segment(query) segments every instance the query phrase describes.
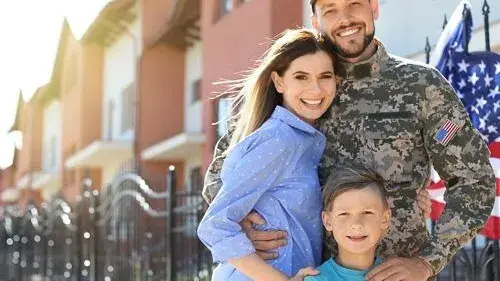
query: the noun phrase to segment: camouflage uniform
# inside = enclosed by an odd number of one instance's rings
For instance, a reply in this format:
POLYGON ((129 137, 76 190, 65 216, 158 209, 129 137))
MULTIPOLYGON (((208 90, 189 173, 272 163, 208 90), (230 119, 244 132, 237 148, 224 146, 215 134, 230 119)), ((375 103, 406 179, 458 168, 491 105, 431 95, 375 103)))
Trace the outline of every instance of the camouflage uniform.
MULTIPOLYGON (((491 212, 495 196, 495 177, 489 161, 489 152, 478 131, 472 126, 464 109, 450 85, 435 68, 387 54, 382 44, 378 43, 378 49, 375 55, 365 61, 353 64, 341 62, 335 69, 341 81, 331 109, 318 122, 319 129, 328 137, 322 162, 319 168, 320 182, 324 183, 332 170, 340 166, 363 165, 380 173, 388 184, 389 201, 392 211, 392 224, 389 234, 380 247, 382 257, 395 256, 404 257, 421 256, 430 263, 435 274, 439 273, 461 246, 475 236, 484 225, 491 212), (447 205, 435 228, 435 234, 431 238, 426 229, 425 221, 418 207, 416 198, 418 191, 426 186, 430 175, 431 163, 446 184, 447 190, 445 197, 447 205), (453 123, 458 130, 448 143, 436 141, 436 134, 446 121, 453 123)), ((227 134, 217 144, 214 159, 207 172, 203 194, 207 201, 211 201, 220 187, 219 174, 228 138, 227 134)))

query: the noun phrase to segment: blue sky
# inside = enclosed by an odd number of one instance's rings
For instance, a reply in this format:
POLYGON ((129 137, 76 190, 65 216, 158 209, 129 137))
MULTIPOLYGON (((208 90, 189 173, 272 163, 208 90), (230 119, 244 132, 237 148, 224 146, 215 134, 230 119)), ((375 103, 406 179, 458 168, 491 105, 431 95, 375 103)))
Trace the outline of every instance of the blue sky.
POLYGON ((81 36, 100 10, 110 0, 88 0, 84 1, 78 0, 18 0, 5 2, 0 10, 0 34, 2 38, 2 44, 0 44, 0 92, 0 169, 9 166, 12 162, 14 142, 19 139, 19 134, 7 134, 14 120, 19 89, 22 89, 24 99, 28 100, 38 87, 48 82, 51 73, 63 20, 66 15, 74 33, 77 37, 81 36))

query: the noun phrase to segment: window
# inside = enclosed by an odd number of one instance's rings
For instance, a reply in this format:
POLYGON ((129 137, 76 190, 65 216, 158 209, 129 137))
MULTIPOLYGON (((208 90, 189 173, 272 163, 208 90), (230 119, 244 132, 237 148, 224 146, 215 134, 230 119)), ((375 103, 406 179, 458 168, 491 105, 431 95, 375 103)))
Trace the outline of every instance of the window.
POLYGON ((113 132, 112 127, 113 129, 113 123, 114 107, 114 102, 113 100, 109 100, 107 103, 107 125, 106 138, 107 140, 111 140, 113 136, 113 132))
POLYGON ((195 80, 197 81, 192 82, 191 91, 191 104, 193 104, 200 100, 201 98, 201 79, 195 80))
POLYGON ((220 6, 220 14, 219 12, 220 17, 221 17, 228 13, 232 10, 233 10, 233 0, 219 0, 220 6))
POLYGON ((135 83, 130 83, 122 92, 122 101, 121 124, 121 133, 125 132, 128 130, 133 128, 134 122, 133 118, 134 114, 134 107, 135 87, 135 83))
POLYGON ((218 100, 217 99, 216 112, 216 116, 217 139, 218 139, 226 133, 228 129, 228 121, 231 116, 231 112, 232 108, 233 98, 222 98, 218 100))
POLYGON ((50 140, 49 149, 49 165, 50 169, 54 169, 56 168, 57 160, 57 141, 56 136, 52 136, 50 140))

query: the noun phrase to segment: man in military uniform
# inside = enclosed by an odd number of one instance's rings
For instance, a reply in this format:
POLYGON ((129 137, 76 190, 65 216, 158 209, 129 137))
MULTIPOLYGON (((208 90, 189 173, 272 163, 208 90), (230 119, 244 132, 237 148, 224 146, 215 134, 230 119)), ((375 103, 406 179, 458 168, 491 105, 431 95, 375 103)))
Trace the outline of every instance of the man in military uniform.
MULTIPOLYGON (((460 248, 480 231, 491 212, 495 196, 495 177, 489 162, 489 152, 479 133, 472 125, 463 107, 452 88, 439 72, 431 67, 388 54, 381 42, 374 38, 374 20, 378 18, 378 0, 310 0, 313 11, 313 25, 322 35, 330 39, 340 60, 335 70, 340 80, 337 95, 329 111, 318 122, 319 129, 327 136, 327 142, 323 159, 319 168, 320 182, 324 183, 332 170, 341 165, 362 165, 378 172, 386 180, 393 217, 389 236, 383 241, 380 251, 381 257, 390 257, 367 275, 367 280, 376 281, 425 280, 438 274, 460 248), (435 233, 431 238, 426 230, 425 221, 417 205, 417 193, 425 187, 430 175, 431 163, 445 183, 447 190, 445 198, 447 205, 435 228, 435 233)), ((219 175, 229 138, 227 134, 217 144, 214 160, 208 169, 203 194, 206 199, 211 201, 221 186, 219 175)), ((284 240, 278 232, 268 235, 251 230, 250 223, 246 220, 244 228, 258 250, 273 248, 284 240)))

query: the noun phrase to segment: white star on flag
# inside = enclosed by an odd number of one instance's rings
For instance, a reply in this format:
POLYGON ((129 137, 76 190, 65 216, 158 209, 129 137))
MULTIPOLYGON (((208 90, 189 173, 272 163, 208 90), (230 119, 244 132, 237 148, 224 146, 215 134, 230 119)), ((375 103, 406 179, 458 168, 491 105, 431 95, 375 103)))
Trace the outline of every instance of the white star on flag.
POLYGON ((464 59, 463 58, 461 62, 457 64, 459 67, 459 73, 460 71, 467 72, 467 67, 471 66, 469 65, 471 64, 466 63, 464 59))
POLYGON ((489 95, 488 93, 488 97, 493 98, 497 97, 496 96, 496 95, 500 95, 500 91, 499 86, 497 86, 493 89, 491 89, 489 95))
POLYGON ((452 69, 454 65, 452 61, 450 61, 452 60, 448 61, 447 66, 450 71, 452 70, 450 69, 452 69))
POLYGON ((495 80, 494 79, 490 77, 488 73, 487 73, 484 78, 485 84, 485 86, 490 87, 491 85, 491 81, 495 80))
POLYGON ((479 79, 479 78, 475 72, 470 76, 469 77, 468 81, 472 83, 475 86, 477 82, 479 79))
POLYGON ((482 118, 479 118, 480 124, 479 123, 479 128, 484 130, 486 127, 486 120, 482 118))
POLYGON ((500 101, 496 101, 494 104, 494 109, 493 109, 496 114, 496 112, 499 108, 500 110, 500 101))
POLYGON ((461 89, 465 87, 467 83, 466 83, 464 79, 462 79, 458 84, 459 88, 461 89))
POLYGON ((482 62, 478 65, 480 69, 481 73, 484 73, 486 67, 486 63, 485 65, 484 61, 480 61, 482 62))
POLYGON ((497 62, 495 65, 496 70, 495 71, 495 75, 500 73, 500 62, 497 62))
POLYGON ((471 108, 471 110, 477 114, 479 114, 479 112, 478 108, 474 105, 472 105, 471 108))
POLYGON ((483 109, 486 104, 487 104, 487 100, 486 100, 482 97, 478 98, 480 99, 476 99, 478 107, 478 108, 483 109))
POLYGON ((497 133, 497 127, 492 125, 489 125, 487 128, 488 132, 491 133, 497 133))

